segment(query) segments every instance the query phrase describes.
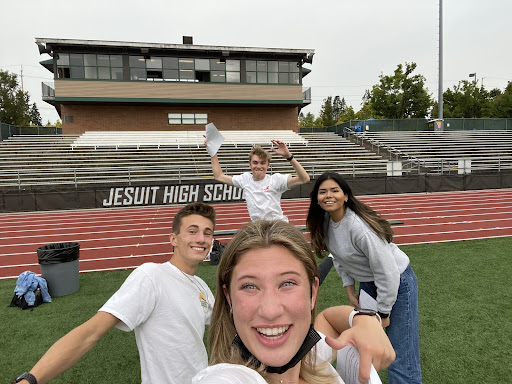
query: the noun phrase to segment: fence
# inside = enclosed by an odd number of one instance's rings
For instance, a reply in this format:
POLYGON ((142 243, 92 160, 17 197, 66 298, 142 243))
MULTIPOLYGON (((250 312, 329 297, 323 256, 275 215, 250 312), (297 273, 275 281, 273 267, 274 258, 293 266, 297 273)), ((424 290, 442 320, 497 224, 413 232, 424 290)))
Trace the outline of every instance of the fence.
MULTIPOLYGON (((300 128, 298 132, 310 132, 327 131, 342 135, 345 128, 350 128, 356 131, 369 131, 373 132, 386 131, 421 131, 428 130, 427 126, 429 119, 369 119, 365 120, 354 120, 326 128, 322 127, 316 128, 300 128)), ((463 130, 512 130, 512 119, 502 118, 485 118, 481 119, 475 118, 444 118, 444 130, 448 131, 463 130)))
POLYGON ((57 135, 62 134, 62 128, 54 126, 25 126, 21 127, 0 122, 0 141, 5 140, 12 136, 17 135, 57 135))

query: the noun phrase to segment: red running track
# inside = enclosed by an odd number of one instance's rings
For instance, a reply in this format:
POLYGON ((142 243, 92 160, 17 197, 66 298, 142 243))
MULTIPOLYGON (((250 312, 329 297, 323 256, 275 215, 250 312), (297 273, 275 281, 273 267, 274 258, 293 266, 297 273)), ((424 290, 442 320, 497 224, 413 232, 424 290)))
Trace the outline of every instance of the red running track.
MULTIPOLYGON (((165 262, 171 257, 172 252, 168 237, 171 230, 172 219, 180 206, 167 206, 90 210, 0 214, 0 279, 17 278, 22 271, 29 270, 40 273, 36 249, 41 245, 64 242, 80 242, 80 272, 86 272, 119 269, 134 268, 145 262, 165 262)), ((403 225, 394 226, 395 242, 399 245, 414 244, 512 236, 512 189, 455 192, 360 196, 361 200, 367 203, 389 220, 403 220, 403 225)), ((249 220, 245 203, 214 205, 218 216, 216 230, 227 230, 239 228, 249 220)), ((283 209, 293 225, 304 225, 309 203, 308 199, 282 200, 283 209)), ((221 242, 227 242, 231 236, 217 237, 221 242)))

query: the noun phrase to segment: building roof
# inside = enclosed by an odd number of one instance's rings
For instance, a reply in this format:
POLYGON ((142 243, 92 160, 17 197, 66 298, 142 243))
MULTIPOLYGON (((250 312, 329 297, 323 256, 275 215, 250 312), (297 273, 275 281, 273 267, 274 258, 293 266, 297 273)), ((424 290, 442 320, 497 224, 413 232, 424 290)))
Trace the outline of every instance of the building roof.
POLYGON ((244 54, 242 53, 263 54, 290 55, 305 57, 315 54, 313 49, 299 49, 277 48, 249 47, 218 46, 187 44, 148 43, 146 42, 127 42, 115 41, 93 40, 63 39, 50 38, 36 38, 35 41, 39 48, 41 53, 49 53, 53 51, 54 47, 59 46, 64 46, 68 47, 73 46, 106 48, 126 48, 146 50, 174 50, 196 52, 217 52, 222 53, 227 56, 231 53, 244 54))

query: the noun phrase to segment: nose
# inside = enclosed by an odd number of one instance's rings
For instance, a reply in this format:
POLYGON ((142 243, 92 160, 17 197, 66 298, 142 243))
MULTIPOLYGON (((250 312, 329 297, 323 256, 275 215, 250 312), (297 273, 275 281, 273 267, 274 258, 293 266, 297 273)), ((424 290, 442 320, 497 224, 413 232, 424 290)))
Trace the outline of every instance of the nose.
POLYGON ((267 290, 262 293, 262 297, 259 306, 258 310, 258 314, 264 319, 270 321, 277 319, 283 312, 284 307, 280 296, 278 292, 274 290, 267 290))
POLYGON ((198 232, 196 236, 196 242, 199 243, 204 243, 205 241, 205 237, 204 233, 200 232, 198 232))

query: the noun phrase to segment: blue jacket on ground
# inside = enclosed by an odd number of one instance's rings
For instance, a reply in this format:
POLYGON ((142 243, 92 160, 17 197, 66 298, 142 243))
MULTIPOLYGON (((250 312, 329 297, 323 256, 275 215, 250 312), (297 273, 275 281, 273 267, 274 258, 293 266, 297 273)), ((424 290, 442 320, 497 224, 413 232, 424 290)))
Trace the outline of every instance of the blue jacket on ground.
POLYGON ((43 278, 38 276, 33 272, 29 271, 25 271, 19 275, 14 292, 19 297, 25 295, 25 300, 29 306, 33 306, 35 302, 35 291, 39 285, 41 291, 43 302, 51 302, 51 297, 49 293, 46 280, 43 278))

